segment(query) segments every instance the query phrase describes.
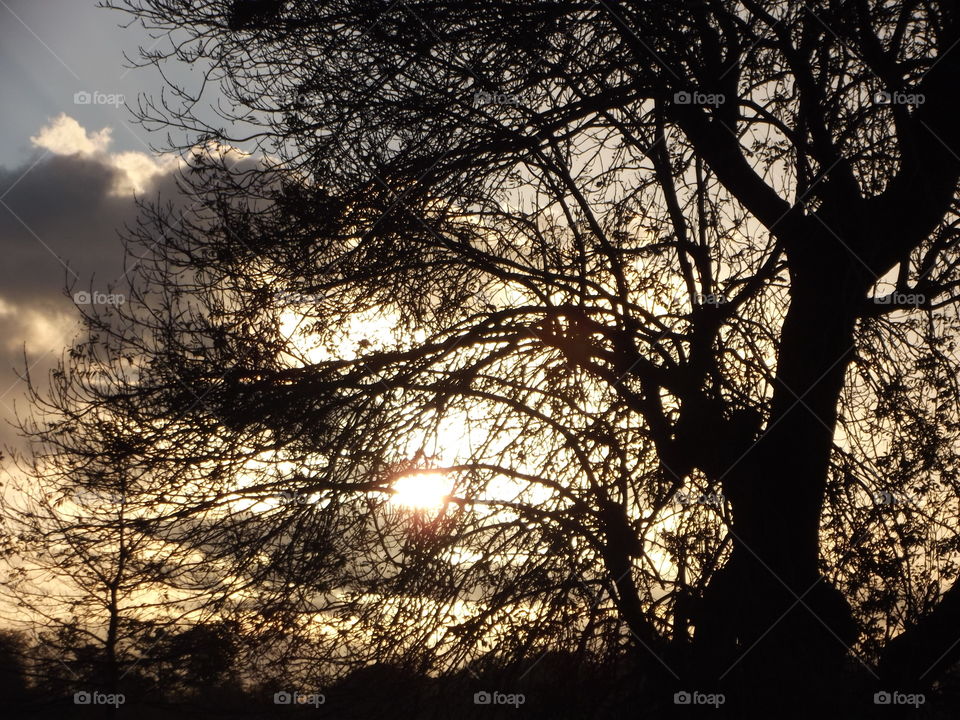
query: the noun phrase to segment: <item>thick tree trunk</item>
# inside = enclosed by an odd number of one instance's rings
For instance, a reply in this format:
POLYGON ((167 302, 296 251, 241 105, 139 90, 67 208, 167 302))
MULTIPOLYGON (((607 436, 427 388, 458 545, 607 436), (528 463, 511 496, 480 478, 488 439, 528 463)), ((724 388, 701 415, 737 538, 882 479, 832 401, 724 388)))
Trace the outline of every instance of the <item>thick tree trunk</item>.
MULTIPOLYGON (((853 690, 839 682, 841 666, 858 632, 846 600, 820 574, 818 532, 839 397, 850 356, 857 309, 871 284, 917 247, 942 220, 957 192, 958 156, 944 150, 956 144, 958 95, 953 89, 960 61, 948 51, 956 41, 958 27, 952 15, 942 28, 940 55, 919 86, 927 101, 898 132, 900 166, 882 193, 862 201, 856 183, 836 184, 828 169, 816 193, 820 200, 816 219, 786 203, 750 172, 716 126, 690 112, 677 118, 722 182, 764 224, 784 242, 791 270, 791 304, 781 332, 776 385, 767 429, 752 449, 742 449, 733 467, 717 472, 733 510, 734 550, 728 564, 712 579, 695 625, 695 649, 703 690, 711 683, 730 692, 727 705, 729 717, 849 717, 843 696, 854 706, 871 705, 870 687, 853 690)), ((960 619, 960 602, 952 590, 939 609, 888 647, 881 664, 881 680, 888 690, 922 689, 947 664, 960 656, 960 649, 943 640, 944 629, 960 619)))
POLYGON ((819 567, 819 525, 840 394, 851 355, 856 307, 867 290, 863 280, 845 263, 837 263, 818 274, 794 274, 791 303, 782 330, 771 416, 762 437, 724 472, 723 487, 733 509, 734 548, 730 560, 710 584, 695 638, 701 682, 723 688, 735 717, 769 717, 773 710, 780 717, 810 717, 812 713, 837 709, 837 689, 833 684, 857 632, 847 601, 822 577, 819 567))

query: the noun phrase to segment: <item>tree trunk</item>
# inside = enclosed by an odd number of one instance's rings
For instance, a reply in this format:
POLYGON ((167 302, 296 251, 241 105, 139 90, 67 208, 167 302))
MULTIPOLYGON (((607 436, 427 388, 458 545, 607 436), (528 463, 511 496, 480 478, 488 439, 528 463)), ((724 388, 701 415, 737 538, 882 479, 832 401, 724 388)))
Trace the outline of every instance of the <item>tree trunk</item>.
POLYGON ((819 525, 839 400, 851 353, 857 306, 867 287, 846 262, 824 269, 822 259, 820 273, 794 273, 791 290, 791 303, 782 328, 776 380, 770 417, 765 432, 722 476, 723 489, 732 505, 734 544, 730 560, 709 585, 703 615, 695 636, 701 683, 713 683, 728 694, 728 707, 736 717, 768 717, 774 709, 780 717, 807 717, 826 708, 837 711, 837 687, 832 686, 857 632, 847 601, 821 575, 819 565, 819 525))

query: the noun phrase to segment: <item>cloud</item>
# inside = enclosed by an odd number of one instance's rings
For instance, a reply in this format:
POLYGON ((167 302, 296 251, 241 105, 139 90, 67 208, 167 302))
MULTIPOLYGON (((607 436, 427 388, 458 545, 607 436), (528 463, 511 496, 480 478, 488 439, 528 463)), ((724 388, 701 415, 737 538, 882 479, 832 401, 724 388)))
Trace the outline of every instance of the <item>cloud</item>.
MULTIPOLYGON (((79 331, 79 314, 64 289, 73 284, 75 290, 92 290, 105 293, 124 279, 123 249, 118 230, 135 222, 138 212, 134 196, 154 197, 159 193, 168 198, 175 190, 175 177, 183 162, 179 159, 136 152, 110 153, 112 134, 110 127, 90 132, 68 115, 59 115, 30 138, 37 153, 20 167, 0 167, 0 374, 0 420, 9 418, 13 399, 23 394, 14 370, 24 370, 24 345, 34 378, 42 378, 79 331)), ((10 429, 0 422, 0 443, 13 441, 10 429)))
POLYGON ((128 151, 110 154, 109 149, 112 142, 112 129, 108 127, 95 132, 89 132, 72 117, 62 113, 29 139, 33 146, 57 156, 73 156, 94 160, 115 172, 114 184, 111 188, 111 194, 125 196, 145 193, 162 176, 174 173, 183 166, 180 159, 172 156, 159 156, 143 152, 128 151))
POLYGON ((111 128, 105 128, 91 135, 74 119, 65 114, 61 114, 49 124, 41 129, 38 135, 30 138, 33 145, 58 155, 91 155, 105 153, 112 140, 112 132, 111 128))
POLYGON ((12 304, 0 298, 0 322, 4 327, 4 333, 0 343, 0 352, 20 354, 24 346, 53 350, 64 347, 65 339, 69 340, 76 334, 80 327, 76 313, 66 308, 57 308, 55 303, 20 306, 12 304))
MULTIPOLYGON (((136 225, 139 210, 136 200, 162 198, 163 204, 188 208, 193 202, 179 192, 177 177, 190 163, 190 159, 130 151, 111 153, 112 129, 90 130, 63 113, 47 122, 31 139, 36 153, 19 167, 0 167, 0 378, 0 446, 15 440, 5 420, 11 417, 12 400, 24 394, 15 374, 30 366, 33 380, 43 379, 67 346, 78 338, 80 315, 67 291, 91 291, 96 297, 125 293, 126 272, 120 230, 136 225)), ((209 143, 194 147, 186 156, 208 155, 241 172, 262 163, 260 159, 231 147, 209 143)))

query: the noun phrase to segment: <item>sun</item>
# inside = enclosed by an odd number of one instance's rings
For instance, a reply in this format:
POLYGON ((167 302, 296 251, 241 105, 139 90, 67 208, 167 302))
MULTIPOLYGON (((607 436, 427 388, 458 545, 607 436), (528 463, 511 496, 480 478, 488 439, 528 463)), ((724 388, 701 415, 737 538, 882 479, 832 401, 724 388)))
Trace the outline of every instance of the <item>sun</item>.
POLYGON ((393 495, 390 502, 397 505, 413 509, 431 509, 436 510, 442 508, 447 502, 452 489, 450 481, 442 472, 424 472, 415 474, 405 475, 397 479, 392 485, 393 495))

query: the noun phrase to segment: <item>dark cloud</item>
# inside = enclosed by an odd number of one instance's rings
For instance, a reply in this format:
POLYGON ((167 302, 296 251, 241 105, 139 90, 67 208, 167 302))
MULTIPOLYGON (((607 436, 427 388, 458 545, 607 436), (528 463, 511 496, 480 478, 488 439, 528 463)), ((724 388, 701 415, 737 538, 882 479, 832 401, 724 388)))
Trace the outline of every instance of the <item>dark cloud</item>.
POLYGON ((110 195, 120 179, 118 170, 95 158, 75 156, 48 156, 31 169, 0 170, 0 194, 6 207, 0 207, 0 242, 4 261, 0 268, 0 296, 9 301, 20 302, 45 301, 62 289, 68 276, 73 279, 95 273, 106 280, 120 276, 120 245, 116 230, 132 220, 137 209, 129 196, 110 195))
MULTIPOLYGON (((133 223, 138 211, 131 189, 136 185, 144 197, 155 197, 162 188, 168 192, 174 187, 175 163, 163 163, 142 153, 111 154, 106 151, 109 136, 93 148, 81 142, 86 137, 82 130, 55 148, 56 153, 39 147, 35 156, 18 168, 0 167, 0 362, 0 417, 10 418, 14 398, 22 408, 24 388, 15 375, 28 364, 34 377, 44 378, 64 348, 77 333, 79 315, 65 289, 72 285, 74 291, 92 289, 106 294, 112 286, 123 285, 123 248, 118 230, 133 223), (61 154, 70 149, 70 141, 82 147, 81 153, 61 154)), ((15 436, 5 422, 0 428, 0 442, 9 443, 15 436)))

